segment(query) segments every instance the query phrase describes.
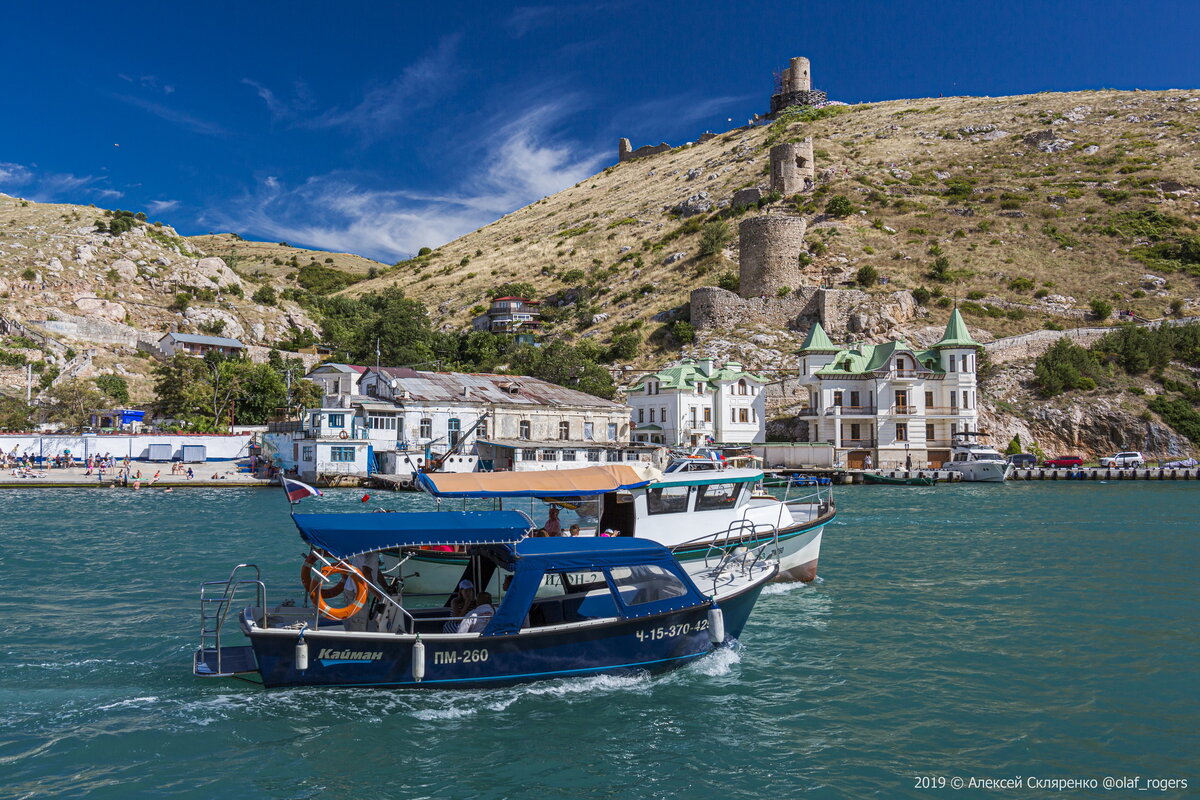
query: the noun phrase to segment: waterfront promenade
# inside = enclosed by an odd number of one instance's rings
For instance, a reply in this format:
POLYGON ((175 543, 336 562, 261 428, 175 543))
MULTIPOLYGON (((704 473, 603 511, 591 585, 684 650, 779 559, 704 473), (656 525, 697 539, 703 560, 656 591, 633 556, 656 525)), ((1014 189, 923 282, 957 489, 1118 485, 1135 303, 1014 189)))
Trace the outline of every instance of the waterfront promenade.
MULTIPOLYGON (((206 487, 240 488, 266 486, 270 483, 266 480, 240 470, 238 462, 225 461, 191 464, 193 476, 190 480, 186 474, 171 474, 169 465, 149 464, 133 464, 127 486, 132 490, 137 482, 139 489, 206 487), (154 479, 155 472, 161 473, 158 478, 154 479)), ((123 470, 106 470, 102 481, 94 469, 89 476, 85 467, 59 468, 30 470, 26 476, 21 469, 14 476, 12 467, 0 472, 0 488, 110 488, 116 484, 118 488, 126 488, 123 470)))

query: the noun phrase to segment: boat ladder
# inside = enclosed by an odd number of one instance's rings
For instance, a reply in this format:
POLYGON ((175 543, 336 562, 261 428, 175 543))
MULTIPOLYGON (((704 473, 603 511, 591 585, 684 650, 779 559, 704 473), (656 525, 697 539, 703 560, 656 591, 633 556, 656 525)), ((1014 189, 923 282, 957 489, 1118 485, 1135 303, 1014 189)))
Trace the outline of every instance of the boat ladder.
POLYGON ((266 625, 265 587, 259 569, 255 564, 238 564, 231 572, 228 580, 203 582, 200 588, 200 605, 201 619, 200 644, 194 656, 193 674, 200 677, 228 677, 258 671, 257 661, 251 645, 222 646, 221 637, 228 614, 240 590, 254 587, 258 607, 264 616, 261 624, 266 625), (254 578, 237 578, 238 572, 243 569, 253 569, 254 578))

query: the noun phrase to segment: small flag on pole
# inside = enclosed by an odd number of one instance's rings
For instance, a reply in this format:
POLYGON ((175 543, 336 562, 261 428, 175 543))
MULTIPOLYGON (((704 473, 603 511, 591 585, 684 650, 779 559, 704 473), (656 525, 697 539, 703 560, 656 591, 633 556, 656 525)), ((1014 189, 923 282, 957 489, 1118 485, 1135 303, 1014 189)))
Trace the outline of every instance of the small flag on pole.
POLYGON ((281 481, 290 503, 294 504, 307 497, 314 496, 322 496, 322 492, 315 488, 299 481, 284 477, 281 481))

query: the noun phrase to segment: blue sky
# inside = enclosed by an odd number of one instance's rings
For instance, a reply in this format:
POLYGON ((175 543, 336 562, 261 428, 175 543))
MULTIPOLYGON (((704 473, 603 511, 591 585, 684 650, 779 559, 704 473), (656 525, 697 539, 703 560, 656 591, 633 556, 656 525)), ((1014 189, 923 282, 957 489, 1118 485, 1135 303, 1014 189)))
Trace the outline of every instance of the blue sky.
POLYGON ((28 3, 6 9, 0 39, 6 65, 0 79, 0 191, 34 199, 143 210, 188 234, 218 231, 397 260, 424 245, 437 246, 615 162, 616 141, 684 143, 706 130, 723 131, 766 109, 774 72, 796 54, 812 58, 814 87, 847 102, 958 94, 991 95, 1098 88, 1195 88, 1200 86, 1200 1, 1018 2, 849 1, 829 2, 600 2, 569 4, 327 2, 88 3, 68 2, 28 3))

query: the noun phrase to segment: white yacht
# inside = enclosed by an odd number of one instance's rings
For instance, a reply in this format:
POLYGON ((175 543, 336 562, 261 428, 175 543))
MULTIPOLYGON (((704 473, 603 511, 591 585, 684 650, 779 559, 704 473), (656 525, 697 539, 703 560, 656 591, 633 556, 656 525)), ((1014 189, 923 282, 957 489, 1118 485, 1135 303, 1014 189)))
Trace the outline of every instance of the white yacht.
MULTIPOLYGON (((837 514, 830 488, 818 487, 798 498, 782 500, 754 491, 764 476, 761 470, 739 468, 680 470, 664 474, 652 469, 613 464, 572 470, 525 473, 422 474, 418 480, 421 488, 440 500, 439 504, 492 498, 500 508, 524 510, 532 519, 546 519, 549 505, 572 511, 581 518, 581 536, 634 536, 664 543, 689 570, 703 563, 714 545, 734 540, 750 549, 771 541, 773 550, 764 557, 779 561, 779 573, 775 580, 809 582, 815 580, 823 529, 837 514)), ((461 552, 421 551, 406 565, 405 584, 409 592, 438 592, 458 579, 466 562, 461 552)))
POLYGON ((965 431, 954 434, 950 460, 941 466, 944 471, 961 473, 963 481, 978 482, 1004 482, 1008 477, 1014 467, 994 447, 980 442, 979 437, 985 435, 977 431, 965 431))

